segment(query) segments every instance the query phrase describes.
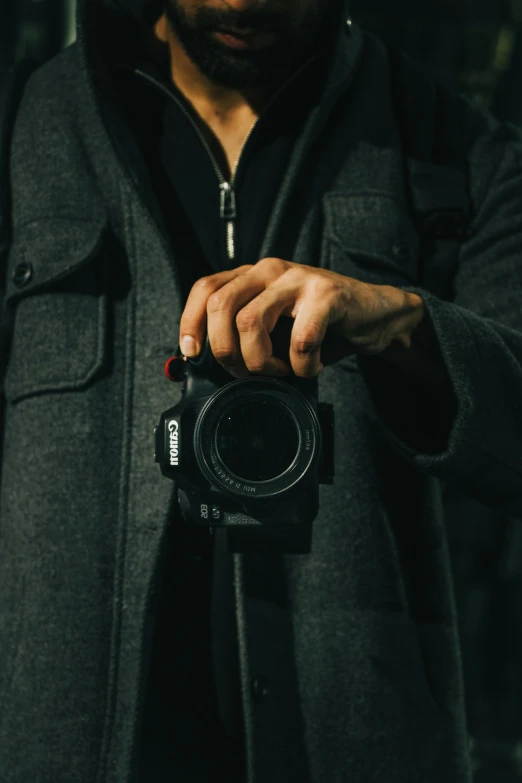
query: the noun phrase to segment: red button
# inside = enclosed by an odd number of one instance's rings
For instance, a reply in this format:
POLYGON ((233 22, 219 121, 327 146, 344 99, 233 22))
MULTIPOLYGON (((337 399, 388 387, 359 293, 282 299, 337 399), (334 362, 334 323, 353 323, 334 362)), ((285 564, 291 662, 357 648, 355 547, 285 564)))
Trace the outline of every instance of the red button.
POLYGON ((184 380, 186 368, 186 365, 182 357, 178 356, 174 356, 167 360, 164 367, 165 375, 170 382, 180 382, 184 380))

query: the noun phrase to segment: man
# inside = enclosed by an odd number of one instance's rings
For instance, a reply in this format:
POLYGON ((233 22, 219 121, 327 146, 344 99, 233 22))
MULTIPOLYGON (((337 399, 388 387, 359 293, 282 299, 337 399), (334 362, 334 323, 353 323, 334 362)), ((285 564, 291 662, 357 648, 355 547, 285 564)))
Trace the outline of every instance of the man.
POLYGON ((348 8, 338 0, 170 0, 164 3, 88 0, 79 9, 79 42, 39 69, 28 84, 15 129, 11 166, 14 234, 9 260, 6 305, 13 318, 11 354, 4 388, 7 400, 0 524, 0 778, 3 783, 157 783, 227 779, 241 783, 433 783, 470 781, 455 614, 438 482, 451 480, 483 502, 517 516, 522 506, 522 335, 520 331, 521 135, 440 91, 429 126, 437 140, 448 134, 447 158, 466 168, 474 216, 447 299, 418 284, 424 263, 408 197, 403 137, 388 50, 347 22, 348 8), (162 367, 182 338, 186 356, 199 353, 207 332, 214 353, 233 378, 254 375, 317 377, 319 398, 335 406, 336 483, 322 487, 311 554, 230 554, 220 530, 213 539, 182 519, 172 484, 161 477, 151 455, 151 430, 162 411, 179 401, 181 391, 162 377, 162 367), (273 358, 269 334, 280 315, 294 320, 288 364, 273 358))

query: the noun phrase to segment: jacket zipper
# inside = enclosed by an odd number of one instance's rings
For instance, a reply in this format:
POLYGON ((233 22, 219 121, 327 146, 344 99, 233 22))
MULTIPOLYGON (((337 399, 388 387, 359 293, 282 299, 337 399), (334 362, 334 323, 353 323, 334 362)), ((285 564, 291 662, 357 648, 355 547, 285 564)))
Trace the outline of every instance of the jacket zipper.
POLYGON ((187 109, 166 86, 145 72, 136 68, 135 73, 144 78, 158 88, 174 101, 191 123, 209 156, 214 170, 218 179, 220 190, 220 218, 226 222, 226 234, 227 256, 230 261, 234 261, 236 252, 235 245, 235 223, 237 219, 237 208, 236 195, 234 187, 238 167, 244 149, 258 122, 257 118, 247 134, 233 168, 230 182, 226 179, 205 137, 187 109))
MULTIPOLYGON (((230 262, 234 261, 236 256, 236 235, 237 205, 235 187, 236 176, 244 150, 254 130, 257 126, 260 118, 256 119, 247 134, 242 145, 238 156, 234 164, 229 182, 225 177, 205 137, 189 112, 183 104, 171 91, 168 87, 147 73, 139 69, 135 69, 135 73, 148 81, 159 89, 176 103, 183 113, 191 123, 208 154, 219 183, 220 193, 220 218, 226 222, 226 243, 227 257, 230 262)), ((279 96, 300 74, 311 63, 310 59, 274 94, 265 108, 265 112, 279 96)))

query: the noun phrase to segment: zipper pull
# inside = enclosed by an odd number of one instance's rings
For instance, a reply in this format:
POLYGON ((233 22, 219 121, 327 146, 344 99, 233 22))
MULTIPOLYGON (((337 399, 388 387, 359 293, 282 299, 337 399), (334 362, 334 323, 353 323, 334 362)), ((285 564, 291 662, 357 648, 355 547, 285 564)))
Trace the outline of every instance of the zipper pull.
POLYGON ((228 182, 224 182, 220 184, 221 196, 221 203, 220 214, 221 218, 228 221, 237 219, 237 213, 235 192, 232 185, 228 182))
POLYGON ((237 218, 237 211, 235 191, 231 183, 227 182, 220 183, 221 196, 220 217, 227 222, 226 231, 227 229, 227 255, 229 260, 232 261, 235 259, 235 226, 234 222, 237 218))

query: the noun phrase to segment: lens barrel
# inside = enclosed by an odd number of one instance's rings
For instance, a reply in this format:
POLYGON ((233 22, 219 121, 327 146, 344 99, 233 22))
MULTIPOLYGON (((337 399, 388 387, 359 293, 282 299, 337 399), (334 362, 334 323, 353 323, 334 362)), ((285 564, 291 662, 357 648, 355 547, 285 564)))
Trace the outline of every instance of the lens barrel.
POLYGON ((228 384, 209 399, 199 414, 194 431, 194 450, 199 467, 206 478, 220 491, 237 498, 262 499, 277 497, 291 489, 306 476, 321 457, 321 430, 318 417, 312 405, 302 393, 288 383, 269 378, 250 378, 228 384))

